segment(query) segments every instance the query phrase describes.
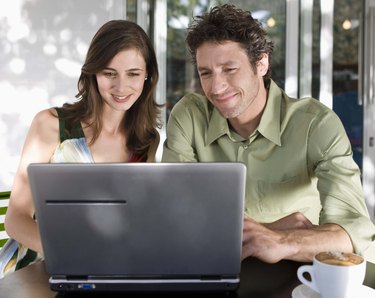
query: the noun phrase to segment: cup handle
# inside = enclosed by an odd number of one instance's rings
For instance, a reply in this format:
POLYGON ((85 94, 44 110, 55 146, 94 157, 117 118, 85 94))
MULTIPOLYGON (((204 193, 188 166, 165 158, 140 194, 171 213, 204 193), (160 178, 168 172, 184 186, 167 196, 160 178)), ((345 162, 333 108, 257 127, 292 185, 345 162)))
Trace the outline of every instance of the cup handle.
POLYGON ((313 274, 313 266, 311 265, 303 265, 298 268, 297 273, 298 279, 304 284, 309 287, 313 289, 314 291, 319 292, 319 291, 316 285, 313 274), (303 275, 304 273, 308 273, 310 275, 311 281, 307 280, 303 275))

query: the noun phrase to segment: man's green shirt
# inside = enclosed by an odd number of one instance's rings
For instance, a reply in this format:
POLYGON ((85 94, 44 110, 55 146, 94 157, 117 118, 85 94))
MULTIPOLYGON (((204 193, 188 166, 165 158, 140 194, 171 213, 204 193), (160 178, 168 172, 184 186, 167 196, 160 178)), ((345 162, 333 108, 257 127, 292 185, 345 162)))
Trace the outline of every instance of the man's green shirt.
POLYGON ((352 149, 343 125, 335 113, 317 100, 310 98, 297 100, 288 97, 272 80, 268 92, 267 103, 258 128, 249 138, 244 139, 229 128, 228 122, 204 96, 193 93, 185 96, 176 104, 170 114, 167 126, 167 138, 164 144, 162 162, 241 162, 247 166, 247 180, 245 204, 245 212, 254 219, 263 223, 274 221, 297 211, 301 212, 315 224, 335 223, 343 227, 351 237, 356 252, 364 255, 375 263, 375 227, 369 217, 362 190, 359 168, 352 158, 352 149))

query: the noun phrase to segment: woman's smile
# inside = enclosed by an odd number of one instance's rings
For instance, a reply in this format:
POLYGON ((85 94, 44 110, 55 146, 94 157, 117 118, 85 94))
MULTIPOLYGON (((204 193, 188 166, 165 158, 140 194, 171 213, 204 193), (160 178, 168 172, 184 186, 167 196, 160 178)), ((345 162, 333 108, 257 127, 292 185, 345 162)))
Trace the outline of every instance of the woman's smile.
POLYGON ((112 96, 114 100, 115 101, 119 103, 121 103, 125 102, 130 99, 131 95, 121 95, 123 96, 117 95, 112 95, 112 96))

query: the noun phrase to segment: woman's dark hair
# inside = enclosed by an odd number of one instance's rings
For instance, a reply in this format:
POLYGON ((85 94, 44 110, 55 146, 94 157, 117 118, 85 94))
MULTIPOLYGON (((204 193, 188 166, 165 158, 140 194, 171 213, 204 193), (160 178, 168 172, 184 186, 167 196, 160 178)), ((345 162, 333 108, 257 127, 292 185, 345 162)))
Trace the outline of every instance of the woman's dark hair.
POLYGON ((65 117, 74 127, 81 121, 93 128, 94 133, 90 143, 92 144, 98 137, 102 128, 102 111, 104 102, 99 92, 96 78, 96 74, 107 67, 110 62, 115 55, 124 50, 135 49, 140 52, 146 63, 146 71, 148 77, 144 84, 144 88, 140 97, 126 113, 122 124, 124 129, 128 151, 146 161, 148 149, 158 137, 158 133, 156 128, 161 126, 159 118, 161 105, 158 105, 155 100, 155 91, 159 76, 156 56, 153 47, 149 38, 143 29, 135 23, 124 20, 111 20, 103 25, 97 32, 93 38, 89 47, 85 62, 81 70, 81 74, 78 81, 78 92, 76 96, 79 100, 73 104, 67 103, 63 105, 65 117))
MULTIPOLYGON (((233 5, 225 4, 225 5, 213 7, 210 11, 200 16, 194 17, 193 21, 189 26, 186 41, 188 47, 193 61, 196 65, 196 53, 198 48, 205 42, 210 42, 221 43, 227 41, 231 41, 238 42, 246 52, 248 56, 251 65, 255 72, 257 64, 262 58, 264 54, 268 54, 270 62, 273 49, 273 42, 266 39, 267 34, 260 22, 252 17, 251 12, 238 9, 233 5)), ((268 82, 271 76, 271 69, 270 66, 264 77, 264 81, 268 82)))

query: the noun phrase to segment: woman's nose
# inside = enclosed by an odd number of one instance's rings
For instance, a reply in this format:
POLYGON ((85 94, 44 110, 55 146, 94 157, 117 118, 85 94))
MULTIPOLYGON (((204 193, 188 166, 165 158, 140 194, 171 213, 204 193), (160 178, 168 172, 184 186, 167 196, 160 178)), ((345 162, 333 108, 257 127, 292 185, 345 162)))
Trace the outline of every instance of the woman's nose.
POLYGON ((120 92, 125 90, 128 83, 127 80, 126 76, 118 75, 116 79, 114 81, 114 86, 113 86, 116 90, 120 92))

